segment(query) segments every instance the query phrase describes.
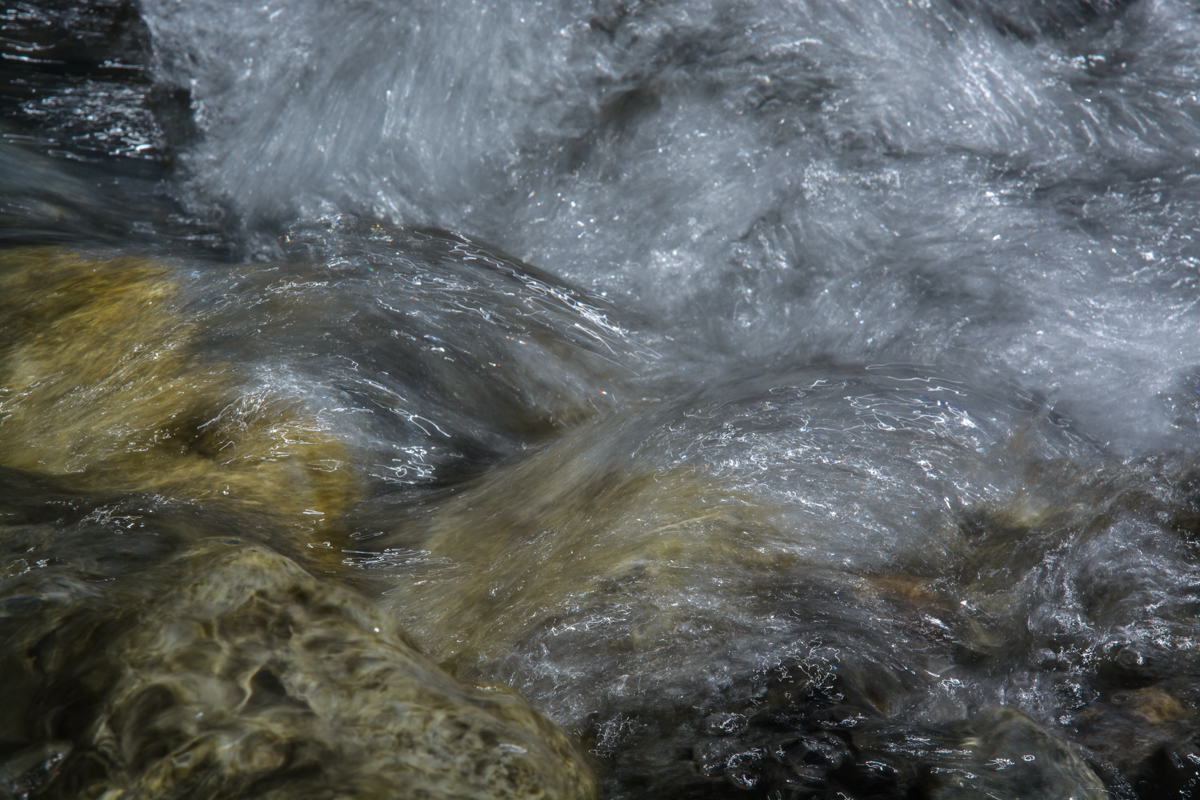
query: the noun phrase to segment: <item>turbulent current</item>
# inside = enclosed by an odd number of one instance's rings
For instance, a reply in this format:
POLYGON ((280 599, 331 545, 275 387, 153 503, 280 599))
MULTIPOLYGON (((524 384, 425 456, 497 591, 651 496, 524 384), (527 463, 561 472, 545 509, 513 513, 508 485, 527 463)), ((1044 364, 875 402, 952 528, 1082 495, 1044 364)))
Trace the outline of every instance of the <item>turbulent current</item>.
POLYGON ((1200 4, 1177 0, 13 0, 0 22, 0 800, 510 798, 522 800, 1200 798, 1200 4))

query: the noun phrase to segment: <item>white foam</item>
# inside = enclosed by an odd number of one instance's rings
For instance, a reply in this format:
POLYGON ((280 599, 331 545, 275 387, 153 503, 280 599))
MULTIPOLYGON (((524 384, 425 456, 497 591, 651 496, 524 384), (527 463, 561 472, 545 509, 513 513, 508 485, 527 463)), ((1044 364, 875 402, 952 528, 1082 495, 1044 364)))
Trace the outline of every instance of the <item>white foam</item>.
MULTIPOLYGON (((983 361, 1047 396, 1121 450, 1159 446, 1176 431, 1161 399, 1194 364, 1198 344, 1193 230, 1200 194, 1189 167, 1200 148, 1199 40, 1184 3, 1144 2, 1096 22, 1056 36, 1011 34, 1024 6, 996 25, 997 12, 946 3, 716 2, 689 0, 662 4, 418 3, 182 3, 151 0, 143 8, 156 45, 158 79, 189 88, 202 138, 183 159, 192 181, 186 198, 197 208, 231 208, 250 225, 343 210, 415 225, 434 224, 469 231, 561 276, 583 283, 656 320, 652 332, 678 339, 693 358, 787 355, 789 359, 983 361)), ((1029 30, 1054 28, 1043 14, 1029 30)))

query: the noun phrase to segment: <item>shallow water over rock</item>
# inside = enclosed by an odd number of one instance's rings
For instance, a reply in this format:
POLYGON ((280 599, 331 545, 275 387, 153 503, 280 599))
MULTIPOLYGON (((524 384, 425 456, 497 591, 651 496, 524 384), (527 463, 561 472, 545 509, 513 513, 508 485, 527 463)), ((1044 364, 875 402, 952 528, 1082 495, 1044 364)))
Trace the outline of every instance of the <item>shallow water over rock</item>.
POLYGON ((450 797, 527 798, 1161 798, 1200 793, 1200 336, 1197 276, 1200 18, 1177 0, 591 2, 199 2, 47 0, 8 8, 0 18, 0 678, 0 798, 450 797))

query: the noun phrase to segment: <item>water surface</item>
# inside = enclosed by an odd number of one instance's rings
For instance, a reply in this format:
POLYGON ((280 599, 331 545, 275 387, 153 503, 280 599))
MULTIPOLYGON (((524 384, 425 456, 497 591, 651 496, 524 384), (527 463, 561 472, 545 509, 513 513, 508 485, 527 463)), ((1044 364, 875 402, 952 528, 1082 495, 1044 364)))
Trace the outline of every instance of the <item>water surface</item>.
POLYGON ((1200 782, 1200 557, 1198 223, 1200 211, 1200 19, 1182 0, 819 0, 214 2, 48 1, 5 9, 0 27, 0 669, 14 698, 0 710, 0 797, 156 797, 1191 798, 1200 782))

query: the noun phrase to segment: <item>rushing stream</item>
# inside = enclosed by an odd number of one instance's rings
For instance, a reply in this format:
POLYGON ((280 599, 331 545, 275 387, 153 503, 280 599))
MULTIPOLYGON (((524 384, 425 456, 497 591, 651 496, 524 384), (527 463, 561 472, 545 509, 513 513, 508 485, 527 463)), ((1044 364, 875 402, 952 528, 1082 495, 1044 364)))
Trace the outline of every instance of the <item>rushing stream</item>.
POLYGON ((1200 797, 1200 5, 1180 0, 42 0, 0 8, 0 799, 440 798, 994 800, 1200 797))

